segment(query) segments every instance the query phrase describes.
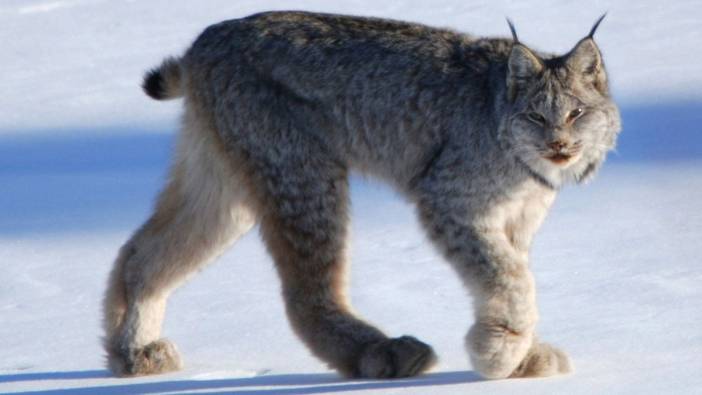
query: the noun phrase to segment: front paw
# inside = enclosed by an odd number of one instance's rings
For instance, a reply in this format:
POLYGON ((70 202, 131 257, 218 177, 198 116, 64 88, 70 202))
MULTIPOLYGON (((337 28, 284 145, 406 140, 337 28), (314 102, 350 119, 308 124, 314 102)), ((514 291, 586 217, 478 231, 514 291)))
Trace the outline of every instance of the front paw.
POLYGON ((520 365, 534 340, 533 330, 520 332, 503 325, 487 323, 476 323, 470 330, 466 337, 466 346, 474 369, 484 377, 490 379, 496 379, 507 378, 520 365))
POLYGON ((543 377, 572 372, 572 366, 568 357, 564 352, 557 348, 545 343, 534 343, 524 359, 510 376, 511 378, 520 377, 543 377))
POLYGON ((368 378, 397 378, 415 376, 431 368, 436 362, 437 358, 432 348, 428 345, 410 336, 403 336, 399 338, 389 339, 367 346, 359 360, 356 376, 368 378))

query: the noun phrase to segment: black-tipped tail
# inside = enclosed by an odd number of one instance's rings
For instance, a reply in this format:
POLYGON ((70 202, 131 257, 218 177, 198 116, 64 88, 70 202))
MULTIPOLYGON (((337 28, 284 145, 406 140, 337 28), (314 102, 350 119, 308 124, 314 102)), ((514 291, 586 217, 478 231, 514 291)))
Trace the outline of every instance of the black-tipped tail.
POLYGON ((182 82, 182 73, 180 61, 174 58, 166 58, 160 66, 147 72, 142 83, 142 87, 145 93, 152 98, 158 100, 165 100, 179 97, 183 95, 182 82))
POLYGON ((161 100, 165 99, 165 93, 163 87, 163 79, 161 73, 159 69, 152 69, 145 75, 142 87, 145 93, 152 98, 157 100, 161 100))

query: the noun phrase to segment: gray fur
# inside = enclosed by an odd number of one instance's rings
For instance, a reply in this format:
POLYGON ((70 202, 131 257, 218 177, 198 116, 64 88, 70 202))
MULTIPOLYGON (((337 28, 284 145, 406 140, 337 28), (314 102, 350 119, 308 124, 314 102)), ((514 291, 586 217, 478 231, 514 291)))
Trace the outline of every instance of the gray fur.
POLYGON ((401 377, 423 373, 436 359, 430 347, 410 336, 391 339, 353 314, 344 295, 348 204, 348 173, 355 170, 385 180, 415 203, 422 225, 475 297, 475 323, 465 340, 474 367, 487 378, 542 376, 569 371, 569 359, 558 349, 537 341, 534 332, 537 319, 534 282, 528 267, 528 252, 533 237, 562 184, 590 179, 614 145, 620 126, 618 110, 610 98, 602 56, 590 35, 564 56, 542 54, 508 38, 477 38, 448 30, 388 20, 299 12, 270 12, 209 26, 180 59, 169 59, 150 76, 153 98, 185 97, 186 117, 171 179, 150 219, 123 248, 114 268, 105 301, 105 345, 112 370, 119 375, 151 374, 177 369, 180 365, 174 346, 159 337, 166 297, 186 277, 257 223, 281 277, 288 315, 294 329, 315 355, 346 376, 401 377))

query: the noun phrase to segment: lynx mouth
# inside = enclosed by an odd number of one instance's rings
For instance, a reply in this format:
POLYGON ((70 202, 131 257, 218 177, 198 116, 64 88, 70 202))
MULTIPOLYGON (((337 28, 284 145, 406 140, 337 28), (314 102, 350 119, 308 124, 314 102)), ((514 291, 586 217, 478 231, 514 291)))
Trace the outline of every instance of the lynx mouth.
POLYGON ((570 144, 555 142, 547 144, 548 148, 539 150, 541 157, 556 165, 565 167, 578 160, 578 159, 582 153, 582 142, 578 140, 570 144))
POLYGON ((574 155, 561 153, 558 153, 547 156, 544 158, 555 164, 562 165, 568 163, 574 155))

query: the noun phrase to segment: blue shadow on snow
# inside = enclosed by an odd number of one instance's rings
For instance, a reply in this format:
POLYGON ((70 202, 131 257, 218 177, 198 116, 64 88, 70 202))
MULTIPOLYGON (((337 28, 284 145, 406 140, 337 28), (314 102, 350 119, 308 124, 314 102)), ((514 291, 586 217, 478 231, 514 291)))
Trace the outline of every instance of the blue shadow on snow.
MULTIPOLYGON (((62 134, 55 138, 49 130, 24 136, 13 134, 0 138, 0 237, 9 235, 16 236, 40 233, 57 233, 81 231, 134 229, 146 217, 156 194, 163 182, 174 142, 174 135, 135 130, 83 130, 71 135, 62 134)), ((610 164, 625 163, 654 163, 702 159, 702 102, 622 107, 623 129, 619 141, 618 150, 609 157, 610 164)), ((354 179, 352 183, 355 193, 364 193, 367 189, 364 183, 354 179)))
MULTIPOLYGON (((464 384, 483 380, 478 374, 472 371, 456 371, 431 373, 413 378, 388 380, 350 380, 344 379, 333 373, 264 375, 247 378, 217 379, 209 380, 181 380, 138 382, 134 384, 133 379, 114 379, 109 382, 102 381, 97 387, 80 387, 42 390, 23 392, 27 394, 58 395, 68 395, 95 394, 110 395, 168 393, 186 393, 195 391, 199 394, 208 392, 199 392, 210 390, 214 393, 244 394, 253 395, 315 394, 369 390, 375 390, 464 384), (253 388, 251 387, 276 387, 274 388, 253 388)), ((86 372, 68 372, 28 373, 30 380, 25 379, 19 375, 11 375, 9 380, 4 380, 5 376, 0 376, 0 382, 42 380, 103 378, 107 371, 88 371, 86 372)))

